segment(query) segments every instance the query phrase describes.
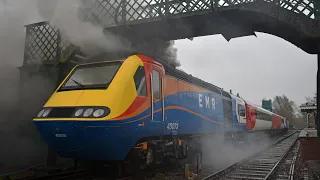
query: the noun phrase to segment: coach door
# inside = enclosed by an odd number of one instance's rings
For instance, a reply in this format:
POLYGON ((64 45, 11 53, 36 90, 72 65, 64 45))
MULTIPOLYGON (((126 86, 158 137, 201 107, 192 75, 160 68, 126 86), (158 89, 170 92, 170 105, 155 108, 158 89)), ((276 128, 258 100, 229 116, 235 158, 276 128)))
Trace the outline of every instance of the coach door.
POLYGON ((160 66, 152 65, 152 69, 150 73, 150 81, 151 89, 150 87, 151 93, 150 91, 151 97, 151 120, 154 122, 163 122, 164 120, 164 81, 162 68, 158 67, 160 66))

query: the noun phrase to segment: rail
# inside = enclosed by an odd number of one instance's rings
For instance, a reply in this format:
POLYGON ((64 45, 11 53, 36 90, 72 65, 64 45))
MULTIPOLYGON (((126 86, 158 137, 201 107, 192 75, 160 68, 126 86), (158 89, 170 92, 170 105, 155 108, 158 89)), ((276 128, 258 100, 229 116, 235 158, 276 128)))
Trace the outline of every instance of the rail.
POLYGON ((202 180, 221 179, 257 179, 266 180, 274 171, 278 165, 295 143, 297 139, 296 131, 286 136, 280 140, 272 144, 265 149, 247 158, 228 167, 206 177, 202 180))
POLYGON ((45 176, 31 177, 19 179, 20 180, 54 180, 71 179, 80 178, 84 178, 90 175, 88 170, 68 170, 70 171, 56 173, 52 174, 44 175, 45 176))
POLYGON ((275 179, 284 179, 293 180, 295 175, 296 164, 299 162, 297 162, 300 146, 300 142, 298 141, 297 140, 291 149, 285 156, 281 161, 278 166, 274 172, 271 176, 269 176, 268 180, 275 179))

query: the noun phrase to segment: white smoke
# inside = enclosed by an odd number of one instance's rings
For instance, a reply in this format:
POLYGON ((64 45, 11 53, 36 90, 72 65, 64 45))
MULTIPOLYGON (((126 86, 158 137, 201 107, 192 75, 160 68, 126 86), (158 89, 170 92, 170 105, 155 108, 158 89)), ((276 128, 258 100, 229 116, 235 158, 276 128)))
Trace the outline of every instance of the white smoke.
POLYGON ((83 52, 90 55, 94 55, 100 53, 116 51, 135 52, 145 53, 175 66, 180 66, 180 63, 177 59, 177 50, 174 46, 174 41, 153 40, 152 42, 131 45, 131 43, 124 38, 102 30, 107 26, 115 23, 115 19, 114 16, 116 13, 114 8, 109 6, 115 2, 111 1, 98 1, 103 4, 103 9, 96 4, 97 0, 90 1, 78 0, 70 0, 66 1, 62 0, 38 0, 37 6, 41 15, 50 21, 50 24, 60 29, 64 39, 80 47, 83 52), (89 16, 91 20, 84 21, 89 16), (79 16, 79 10, 81 10, 81 15, 79 16))
MULTIPOLYGON (((31 119, 41 107, 55 86, 55 82, 45 77, 38 77, 42 75, 30 77, 27 74, 25 85, 19 86, 19 72, 15 67, 22 66, 24 55, 25 38, 26 32, 25 25, 43 21, 50 21, 50 24, 60 29, 64 40, 67 40, 81 48, 81 50, 89 54, 96 54, 102 52, 110 52, 114 50, 119 50, 138 49, 147 54, 153 54, 161 60, 176 62, 176 50, 173 46, 173 42, 167 42, 155 41, 154 43, 142 45, 138 47, 131 47, 130 43, 126 42, 122 38, 110 33, 106 36, 103 32, 103 27, 80 19, 78 15, 78 8, 87 9, 86 13, 97 14, 95 11, 90 11, 90 2, 86 0, 14 0, 0 0, 0 86, 0 90, 2 93, 0 97, 0 132, 0 141, 3 147, 8 148, 0 148, 0 173, 3 172, 2 167, 14 166, 25 167, 39 163, 42 163, 45 156, 45 148, 44 144, 35 142, 36 131, 31 119), (20 95, 19 91, 23 92, 20 95)), ((113 23, 114 19, 105 17, 97 17, 98 20, 104 23, 113 23)))
POLYGON ((85 4, 80 0, 70 0, 66 1, 62 0, 38 0, 37 6, 41 15, 50 21, 51 25, 59 29, 62 35, 62 39, 70 41, 71 43, 80 47, 82 51, 86 53, 91 55, 104 52, 117 51, 127 49, 129 44, 124 42, 124 40, 119 37, 115 35, 111 35, 107 36, 103 33, 103 26, 95 25, 90 22, 81 20, 79 14, 79 9, 84 9, 91 4, 85 4))
POLYGON ((1 56, 0 61, 0 67, 7 66, 18 66, 22 64, 23 58, 24 49, 25 31, 24 25, 29 23, 33 23, 42 20, 38 15, 36 8, 32 5, 36 5, 33 3, 29 3, 29 1, 21 0, 2 0, 0 3, 0 52, 1 56))
POLYGON ((91 8, 97 0, 88 1, 82 0, 70 0, 66 1, 62 0, 2 0, 0 3, 0 51, 1 56, 0 66, 20 66, 23 60, 24 50, 25 30, 24 25, 35 23, 41 21, 50 21, 50 24, 60 29, 62 35, 62 39, 67 40, 80 47, 82 51, 90 55, 104 52, 121 51, 142 52, 168 62, 176 66, 180 66, 177 56, 177 50, 174 46, 174 41, 167 41, 158 40, 133 46, 123 38, 110 33, 103 32, 103 29, 106 24, 114 24, 115 20, 113 16, 115 13, 113 8, 108 7, 108 3, 113 4, 112 0, 105 4, 104 8, 108 9, 103 17, 97 10, 102 10, 97 7, 91 8), (95 25, 89 21, 84 21, 79 18, 79 9, 81 9, 85 16, 95 17, 95 25))

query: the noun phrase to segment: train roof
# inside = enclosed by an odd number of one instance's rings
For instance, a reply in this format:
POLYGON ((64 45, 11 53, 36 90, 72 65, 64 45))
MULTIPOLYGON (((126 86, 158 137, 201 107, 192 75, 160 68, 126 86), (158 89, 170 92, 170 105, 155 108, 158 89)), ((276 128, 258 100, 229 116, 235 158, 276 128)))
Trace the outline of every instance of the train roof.
POLYGON ((259 106, 257 107, 260 112, 263 112, 270 115, 276 114, 274 113, 259 106))
POLYGON ((98 62, 105 61, 106 59, 110 60, 117 59, 125 59, 130 56, 139 54, 147 56, 155 60, 160 63, 164 67, 166 74, 186 82, 193 84, 197 86, 222 95, 226 97, 231 98, 231 95, 227 92, 225 91, 221 88, 191 75, 192 74, 188 74, 182 70, 180 70, 175 67, 167 62, 164 61, 153 57, 153 56, 144 53, 134 52, 135 53, 129 52, 123 52, 119 51, 121 52, 103 53, 97 54, 93 56, 86 58, 87 59, 82 61, 87 62, 98 62))
POLYGON ((180 70, 166 62, 152 57, 153 56, 148 56, 155 60, 161 63, 164 68, 167 75, 171 76, 184 81, 195 85, 211 91, 216 93, 221 94, 226 97, 231 98, 231 95, 227 92, 225 91, 221 88, 212 84, 202 80, 189 74, 188 74, 182 70, 180 70))
POLYGON ((245 102, 251 106, 253 106, 259 110, 270 115, 274 114, 274 113, 261 107, 257 105, 252 103, 245 100, 245 102))
POLYGON ((198 78, 186 73, 183 71, 177 69, 160 61, 164 68, 166 73, 167 74, 171 76, 184 81, 195 85, 211 91, 219 94, 221 93, 222 95, 226 97, 231 98, 231 95, 227 92, 225 91, 221 88, 212 84, 202 80, 198 78))
POLYGON ((261 111, 266 113, 270 115, 275 115, 280 117, 281 118, 287 119, 286 118, 280 115, 270 111, 259 106, 249 102, 245 100, 244 100, 246 103, 250 105, 255 107, 261 111))
POLYGON ((234 98, 239 101, 241 101, 245 103, 246 102, 243 98, 233 94, 230 94, 232 98, 234 98))

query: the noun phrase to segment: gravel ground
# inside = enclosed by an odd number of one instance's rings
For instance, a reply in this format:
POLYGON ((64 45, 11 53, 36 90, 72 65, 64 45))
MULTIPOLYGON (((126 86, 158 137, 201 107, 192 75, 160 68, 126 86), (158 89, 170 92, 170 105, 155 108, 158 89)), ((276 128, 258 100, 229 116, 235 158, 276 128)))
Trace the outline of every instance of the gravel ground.
POLYGON ((300 156, 301 158, 301 154, 299 154, 297 161, 294 175, 294 179, 314 180, 319 180, 320 178, 320 161, 310 161, 302 162, 300 156))

